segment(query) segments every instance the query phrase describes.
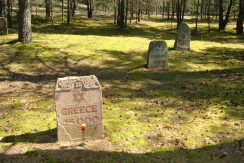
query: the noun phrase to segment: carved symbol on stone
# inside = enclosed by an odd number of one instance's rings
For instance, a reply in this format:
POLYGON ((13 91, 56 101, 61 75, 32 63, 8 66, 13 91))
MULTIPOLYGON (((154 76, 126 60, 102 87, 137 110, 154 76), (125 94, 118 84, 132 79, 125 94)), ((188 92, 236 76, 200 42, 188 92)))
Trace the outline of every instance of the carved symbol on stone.
POLYGON ((74 83, 74 87, 77 88, 81 88, 82 86, 82 81, 76 80, 74 83))
POLYGON ((84 100, 85 100, 84 93, 80 92, 74 92, 73 95, 73 101, 76 102, 80 102, 84 100))

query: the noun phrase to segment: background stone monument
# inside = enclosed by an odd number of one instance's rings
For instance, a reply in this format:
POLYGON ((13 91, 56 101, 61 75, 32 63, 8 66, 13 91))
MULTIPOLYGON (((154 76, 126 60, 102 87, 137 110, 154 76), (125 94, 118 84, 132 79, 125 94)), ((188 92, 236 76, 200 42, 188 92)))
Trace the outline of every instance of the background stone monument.
POLYGON ((101 87, 98 80, 93 74, 92 76, 72 77, 59 78, 56 85, 56 90, 55 94, 56 102, 57 122, 58 134, 58 141, 62 142, 66 141, 74 142, 74 141, 78 142, 83 140, 84 138, 89 139, 95 139, 102 138, 104 134, 103 122, 102 113, 103 108, 102 105, 103 104, 102 97, 102 92, 101 87), (81 128, 84 124, 87 126, 86 130, 82 132, 81 128))
POLYGON ((165 41, 151 41, 149 47, 147 59, 147 66, 149 69, 154 68, 163 68, 167 69, 168 67, 168 56, 167 52, 168 50, 167 45, 165 41))
POLYGON ((7 35, 8 33, 7 22, 6 18, 2 17, 0 17, 0 35, 7 35))
POLYGON ((191 31, 189 27, 186 23, 182 22, 184 23, 181 23, 179 29, 178 28, 178 33, 177 37, 175 41, 175 45, 174 46, 175 50, 180 51, 190 51, 190 45, 191 35, 191 31))

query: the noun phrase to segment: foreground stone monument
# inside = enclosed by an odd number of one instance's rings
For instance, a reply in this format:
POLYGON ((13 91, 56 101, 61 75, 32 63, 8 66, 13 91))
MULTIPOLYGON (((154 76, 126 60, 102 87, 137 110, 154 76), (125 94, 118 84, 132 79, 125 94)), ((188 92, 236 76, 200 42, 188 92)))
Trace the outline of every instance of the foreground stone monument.
POLYGON ((7 23, 6 18, 2 17, 0 17, 0 35, 7 35, 8 33, 7 23))
POLYGON ((178 28, 178 33, 177 37, 175 41, 175 45, 174 46, 175 50, 180 51, 190 51, 190 45, 191 35, 191 31, 189 27, 186 23, 182 22, 184 23, 181 23, 179 29, 178 28))
POLYGON ((57 122, 58 134, 58 141, 61 142, 80 142, 84 139, 95 139, 102 138, 104 134, 103 122, 102 113, 103 108, 102 107, 103 102, 102 99, 102 92, 100 84, 97 78, 93 75, 94 76, 71 77, 59 78, 56 85, 56 90, 55 94, 56 102, 57 122))
POLYGON ((151 41, 149 46, 147 60, 147 66, 149 69, 154 68, 162 68, 167 69, 168 67, 168 56, 167 54, 168 50, 167 45, 165 41, 151 41))

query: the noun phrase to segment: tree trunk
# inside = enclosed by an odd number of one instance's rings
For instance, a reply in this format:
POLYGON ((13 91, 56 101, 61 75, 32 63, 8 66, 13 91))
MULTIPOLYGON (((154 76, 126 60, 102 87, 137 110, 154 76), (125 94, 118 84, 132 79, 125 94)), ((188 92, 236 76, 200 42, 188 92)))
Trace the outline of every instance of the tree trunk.
POLYGON ((37 0, 35 0, 35 10, 37 16, 38 14, 38 9, 37 0))
POLYGON ((62 0, 62 11, 61 9, 62 13, 62 22, 64 22, 64 0, 62 0))
POLYGON ((87 8, 88 18, 92 18, 93 14, 93 0, 87 0, 87 8))
POLYGON ((175 3, 176 5, 175 0, 172 0, 172 21, 174 19, 175 13, 175 3))
POLYGON ((233 4, 233 0, 230 0, 227 11, 223 24, 223 28, 225 29, 229 21, 230 12, 233 4))
POLYGON ((11 10, 12 4, 12 0, 7 0, 7 13, 8 27, 10 27, 11 29, 12 25, 12 17, 11 10))
POLYGON ((236 34, 239 35, 243 35, 243 28, 244 14, 244 0, 239 0, 239 12, 236 24, 236 34))
POLYGON ((125 20, 125 27, 124 25, 125 29, 127 26, 128 16, 129 4, 129 0, 126 0, 126 7, 125 20))
POLYGON ((31 20, 31 10, 30 6, 31 0, 19 0, 19 4, 18 21, 18 40, 23 43, 28 43, 32 42, 32 37, 31 20))
POLYGON ((67 3, 67 24, 70 24, 70 0, 68 0, 67 3))
POLYGON ((184 19, 185 12, 186 6, 186 0, 182 0, 183 2, 182 6, 183 4, 182 15, 181 21, 185 20, 184 19))
POLYGON ((52 12, 51 14, 52 10, 52 0, 45 0, 46 16, 46 21, 49 22, 47 21, 51 18, 52 20, 51 16, 52 12))
POLYGON ((117 26, 120 26, 120 22, 121 12, 121 0, 117 0, 117 11, 118 9, 117 14, 117 26))
POLYGON ((224 13, 223 8, 223 0, 220 0, 219 8, 219 12, 222 12, 220 13, 219 14, 219 30, 222 31, 220 30, 225 30, 226 27, 229 21, 229 17, 232 5, 233 5, 233 0, 230 0, 227 10, 226 15, 224 20, 223 11, 224 13))
POLYGON ((219 0, 219 30, 223 30, 223 0, 219 0))
POLYGON ((165 0, 163 0, 162 11, 162 18, 164 18, 165 14, 165 0))
POLYGON ((203 20, 203 6, 204 2, 205 1, 201 0, 201 10, 200 12, 201 14, 200 13, 201 21, 203 20))
POLYGON ((208 0, 208 7, 207 12, 208 26, 208 30, 210 30, 210 25, 211 21, 210 14, 210 0, 208 0))
POLYGON ((76 0, 72 0, 72 16, 74 17, 75 16, 75 12, 77 7, 76 0))
POLYGON ((182 21, 182 10, 181 9, 182 5, 182 1, 181 0, 177 0, 176 9, 177 23, 177 29, 178 29, 182 21))
POLYGON ((138 14, 137 19, 139 23, 141 20, 141 8, 140 6, 138 10, 138 14))
POLYGON ((120 29, 123 29, 125 26, 125 20, 124 22, 125 18, 125 0, 121 0, 120 7, 120 29))
POLYGON ((116 24, 117 18, 117 11, 116 4, 116 0, 114 0, 114 24, 116 24))
POLYGON ((197 0, 197 4, 196 9, 197 7, 196 16, 196 21, 195 32, 197 33, 198 26, 198 22, 199 8, 199 0, 197 0))

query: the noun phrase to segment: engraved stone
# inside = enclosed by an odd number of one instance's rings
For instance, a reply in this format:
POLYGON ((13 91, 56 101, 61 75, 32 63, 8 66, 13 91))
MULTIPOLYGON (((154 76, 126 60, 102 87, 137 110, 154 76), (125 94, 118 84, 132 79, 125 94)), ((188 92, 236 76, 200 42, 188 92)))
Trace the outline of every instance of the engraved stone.
POLYGON ((7 35, 8 33, 7 23, 6 18, 2 17, 0 17, 0 35, 7 35))
POLYGON ((180 51, 190 51, 190 45, 191 35, 191 31, 189 27, 186 23, 182 22, 178 30, 178 34, 176 40, 175 39, 175 44, 174 46, 175 50, 180 51))
POLYGON ((167 45, 165 41, 151 41, 149 47, 147 59, 147 67, 150 68, 163 68, 167 69, 168 67, 168 57, 167 52, 168 50, 167 45))
POLYGON ((58 134, 58 141, 61 142, 74 142, 72 141, 80 142, 84 139, 94 139, 103 138, 104 133, 102 113, 102 103, 103 105, 102 96, 102 92, 100 84, 96 76, 92 75, 93 76, 71 77, 59 78, 56 85, 56 90, 55 94, 56 102, 57 122, 58 134), (87 127, 86 130, 81 131, 81 127, 84 123, 87 127))

